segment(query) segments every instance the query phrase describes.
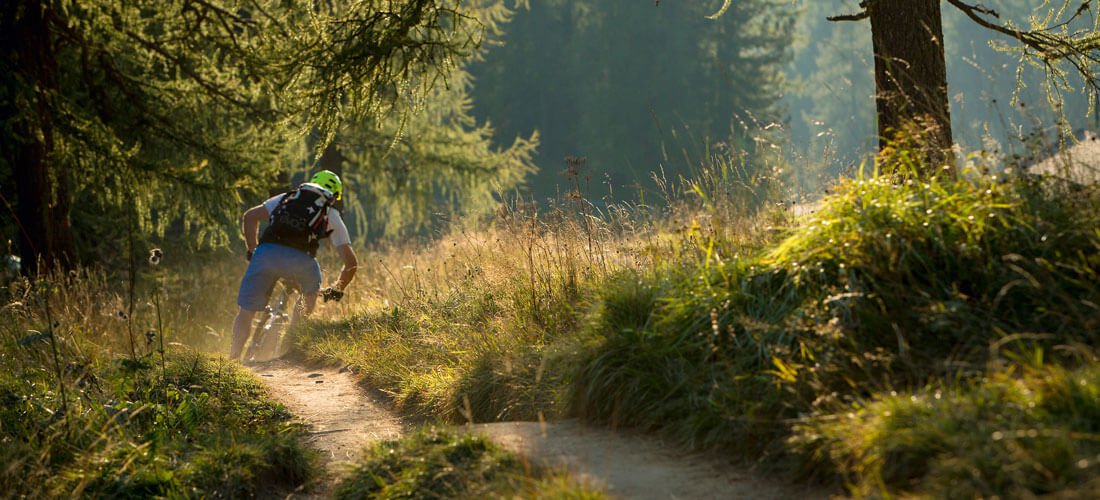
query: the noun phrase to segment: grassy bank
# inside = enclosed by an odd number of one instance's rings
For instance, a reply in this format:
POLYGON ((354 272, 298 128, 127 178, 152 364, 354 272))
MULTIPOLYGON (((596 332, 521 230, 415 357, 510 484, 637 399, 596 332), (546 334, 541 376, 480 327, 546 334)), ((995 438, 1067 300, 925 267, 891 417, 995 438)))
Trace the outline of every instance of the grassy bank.
POLYGON ((560 473, 524 462, 484 438, 435 428, 426 428, 400 441, 383 441, 372 446, 337 487, 334 497, 340 499, 377 498, 545 498, 594 499, 607 498, 600 490, 573 482, 566 473, 560 473))
MULTIPOLYGON (((166 301, 170 294, 139 287, 136 307, 128 308, 128 295, 116 293, 104 275, 94 272, 81 272, 37 280, 18 282, 5 291, 7 297, 0 313, 0 363, 4 368, 0 378, 0 489, 16 497, 243 497, 289 491, 306 484, 317 471, 314 458, 300 443, 305 431, 282 406, 269 400, 252 375, 238 366, 179 345, 187 330, 198 330, 196 338, 206 337, 201 325, 184 322, 193 313, 166 301)), ((201 279, 201 275, 162 279, 176 283, 201 279)))
POLYGON ((993 370, 980 379, 950 387, 929 387, 903 393, 878 394, 851 404, 846 414, 818 414, 797 423, 789 444, 843 474, 857 496, 874 496, 884 491, 941 498, 987 498, 995 496, 1015 498, 1050 495, 1062 498, 1093 498, 1100 487, 1097 459, 1100 455, 1100 368, 1094 363, 1071 369, 1051 364, 1018 370, 993 370))
MULTIPOLYGON (((1024 176, 998 177, 973 170, 958 179, 871 175, 841 182, 813 213, 788 223, 773 211, 750 213, 701 190, 695 203, 659 216, 602 219, 534 216, 510 219, 487 232, 452 236, 426 251, 383 252, 370 300, 348 320, 313 323, 300 330, 299 349, 311 356, 354 365, 407 411, 461 421, 573 416, 656 431, 696 447, 738 450, 809 476, 845 478, 857 494, 942 494, 956 487, 982 496, 1084 491, 1095 485, 1093 408, 1100 404, 1095 378, 1095 332, 1100 331, 1100 219, 1097 190, 1024 176), (1071 436, 1086 444, 1065 444, 1071 436)), ((901 153, 880 163, 894 173, 916 170, 901 153)))

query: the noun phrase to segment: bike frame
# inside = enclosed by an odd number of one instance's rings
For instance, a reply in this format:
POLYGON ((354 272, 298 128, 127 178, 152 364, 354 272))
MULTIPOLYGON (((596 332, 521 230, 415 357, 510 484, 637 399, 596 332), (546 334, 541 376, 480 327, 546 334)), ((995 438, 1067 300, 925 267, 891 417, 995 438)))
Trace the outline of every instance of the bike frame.
POLYGON ((285 352, 285 342, 281 342, 285 330, 290 323, 297 319, 301 305, 301 295, 296 285, 280 281, 276 286, 279 290, 271 296, 275 298, 264 308, 256 322, 243 359, 258 362, 267 361, 280 357, 280 349, 285 352))

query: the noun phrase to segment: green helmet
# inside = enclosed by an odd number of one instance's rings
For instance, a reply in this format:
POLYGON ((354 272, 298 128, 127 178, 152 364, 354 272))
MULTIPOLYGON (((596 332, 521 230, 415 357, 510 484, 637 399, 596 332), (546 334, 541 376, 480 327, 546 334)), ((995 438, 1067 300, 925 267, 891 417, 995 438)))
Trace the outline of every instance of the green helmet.
POLYGON ((336 199, 341 199, 342 191, 342 183, 339 177, 334 173, 328 170, 322 170, 313 175, 309 182, 312 183, 317 184, 333 193, 336 199))

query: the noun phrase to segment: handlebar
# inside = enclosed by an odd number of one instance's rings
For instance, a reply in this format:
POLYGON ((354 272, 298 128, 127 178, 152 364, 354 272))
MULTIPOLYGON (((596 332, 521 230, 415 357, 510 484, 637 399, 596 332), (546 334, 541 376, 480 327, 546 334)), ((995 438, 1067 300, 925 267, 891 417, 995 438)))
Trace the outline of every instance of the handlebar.
POLYGON ((338 302, 344 297, 344 292, 340 290, 330 287, 324 289, 320 292, 322 297, 325 302, 332 301, 338 302))

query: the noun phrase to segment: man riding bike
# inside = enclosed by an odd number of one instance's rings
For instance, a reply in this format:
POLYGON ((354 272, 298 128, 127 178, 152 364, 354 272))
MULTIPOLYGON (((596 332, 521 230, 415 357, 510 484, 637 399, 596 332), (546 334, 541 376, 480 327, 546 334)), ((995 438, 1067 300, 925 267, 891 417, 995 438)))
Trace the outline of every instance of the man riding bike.
POLYGON ((320 266, 314 258, 321 239, 328 239, 344 263, 336 283, 325 291, 326 298, 339 299, 357 271, 357 257, 351 246, 348 231, 337 210, 332 206, 342 195, 342 182, 336 174, 323 169, 293 191, 275 196, 244 212, 242 224, 249 263, 241 282, 237 302, 240 308, 234 323, 230 359, 240 359, 251 331, 252 322, 256 313, 264 309, 275 284, 280 279, 297 284, 302 295, 304 315, 309 315, 313 311, 322 281, 320 266), (262 236, 258 236, 260 222, 266 219, 270 222, 262 236))

